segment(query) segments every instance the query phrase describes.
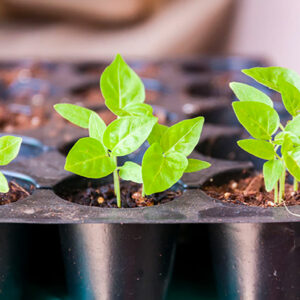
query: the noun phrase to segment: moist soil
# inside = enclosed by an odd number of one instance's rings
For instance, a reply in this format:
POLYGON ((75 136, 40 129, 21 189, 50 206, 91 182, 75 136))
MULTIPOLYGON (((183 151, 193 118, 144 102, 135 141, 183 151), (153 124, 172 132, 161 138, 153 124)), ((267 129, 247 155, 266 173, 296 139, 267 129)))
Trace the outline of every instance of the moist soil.
POLYGON ((0 193, 0 205, 3 205, 15 202, 19 200, 21 200, 29 196, 31 194, 15 182, 14 181, 10 181, 12 182, 9 182, 9 192, 7 193, 0 193))
POLYGON ((45 108, 41 107, 33 107, 20 105, 16 104, 10 105, 0 105, 0 130, 7 132, 12 132, 15 130, 33 129, 39 127, 47 122, 49 118, 49 116, 45 108))
POLYGON ((102 119, 106 125, 107 125, 114 121, 117 117, 109 110, 105 108, 99 111, 97 111, 97 112, 102 119))
MULTIPOLYGON (((212 185, 205 186, 203 189, 210 197, 229 203, 240 204, 249 206, 270 207, 278 206, 282 206, 285 204, 274 204, 274 196, 273 191, 268 193, 265 189, 264 180, 262 174, 257 174, 257 175, 237 180, 232 180, 228 183, 223 185, 218 186, 212 185)), ((284 201, 287 206, 300 205, 300 190, 294 193, 293 185, 287 183, 285 186, 285 196, 284 201)))
POLYGON ((187 89, 187 93, 191 95, 189 96, 203 98, 216 97, 227 96, 230 101, 232 94, 232 93, 228 86, 229 86, 229 82, 232 81, 232 73, 228 72, 221 75, 215 75, 212 77, 203 79, 191 84, 187 89))
POLYGON ((76 99, 75 103, 86 103, 95 105, 104 104, 104 98, 103 98, 99 88, 97 85, 97 87, 93 87, 85 89, 85 90, 74 93, 78 98, 78 102, 76 98, 75 101, 76 99))
POLYGON ((32 63, 26 66, 26 65, 22 66, 22 65, 18 66, 3 68, 0 69, 0 80, 7 86, 8 86, 17 80, 24 80, 28 78, 40 78, 44 79, 48 77, 49 75, 49 70, 41 65, 41 64, 37 62, 38 63, 32 63))
MULTIPOLYGON (((144 207, 158 205, 163 204, 169 202, 173 200, 182 194, 182 191, 177 191, 169 190, 159 193, 144 197, 142 197, 142 189, 140 184, 125 181, 121 181, 120 187, 121 191, 121 197, 122 207, 127 208, 144 207)), ((107 208, 117 208, 117 202, 114 191, 114 184, 108 184, 100 187, 93 187, 91 186, 84 190, 78 190, 74 189, 74 192, 67 194, 61 194, 62 198, 71 202, 83 205, 100 207, 107 208)))

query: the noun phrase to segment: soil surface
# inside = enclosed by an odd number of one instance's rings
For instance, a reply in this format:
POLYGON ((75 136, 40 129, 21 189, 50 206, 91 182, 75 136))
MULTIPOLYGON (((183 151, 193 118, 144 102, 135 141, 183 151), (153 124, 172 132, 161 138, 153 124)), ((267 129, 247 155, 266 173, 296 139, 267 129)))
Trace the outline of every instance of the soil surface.
POLYGON ((96 87, 94 87, 88 88, 82 91, 76 92, 74 93, 77 98, 78 96, 78 102, 76 99, 75 103, 86 103, 96 105, 100 104, 104 104, 104 98, 103 98, 99 88, 98 86, 96 87))
MULTIPOLYGON (((227 184, 222 185, 218 186, 212 185, 206 186, 202 189, 211 197, 228 203, 241 204, 251 206, 269 207, 278 206, 283 206, 283 204, 274 204, 274 196, 273 191, 268 193, 265 189, 264 180, 262 174, 257 175, 237 180, 232 180, 227 184)), ((300 205, 300 189, 298 192, 294 192, 293 185, 287 183, 285 186, 285 197, 284 201, 287 206, 300 205)))
POLYGON ((15 182, 14 181, 10 181, 12 182, 9 182, 9 187, 10 189, 8 193, 0 193, 0 205, 3 205, 18 201, 19 200, 23 199, 30 195, 31 194, 15 182))
POLYGON ((107 125, 108 125, 112 122, 117 118, 111 111, 105 108, 99 111, 97 111, 97 112, 102 119, 105 123, 107 125))
POLYGON ((10 67, 4 67, 0 69, 0 78, 5 84, 7 86, 18 80, 23 81, 29 78, 40 78, 44 79, 48 77, 49 73, 49 70, 38 62, 34 63, 30 63, 29 65, 22 65, 10 67))
POLYGON ((31 129, 39 127, 47 122, 49 118, 49 116, 45 108, 41 107, 42 106, 36 107, 32 107, 25 105, 14 104, 10 105, 0 105, 0 130, 7 132, 13 132, 14 130, 18 130, 31 129))
POLYGON ((232 73, 228 72, 221 75, 216 75, 200 80, 195 83, 192 83, 187 89, 187 93, 194 97, 206 98, 213 97, 218 97, 222 96, 229 97, 228 100, 231 100, 232 93, 229 87, 229 82, 232 81, 232 73))
MULTIPOLYGON (((144 197, 142 195, 141 185, 134 183, 125 181, 121 181, 121 199, 123 208, 128 208, 143 207, 163 204, 172 201, 183 193, 180 191, 173 191, 169 190, 159 193, 144 197)), ((89 206, 93 206, 111 208, 117 208, 117 203, 114 191, 114 187, 113 184, 108 184, 97 188, 89 187, 85 190, 75 190, 70 194, 61 194, 62 198, 71 202, 83 205, 89 206)))

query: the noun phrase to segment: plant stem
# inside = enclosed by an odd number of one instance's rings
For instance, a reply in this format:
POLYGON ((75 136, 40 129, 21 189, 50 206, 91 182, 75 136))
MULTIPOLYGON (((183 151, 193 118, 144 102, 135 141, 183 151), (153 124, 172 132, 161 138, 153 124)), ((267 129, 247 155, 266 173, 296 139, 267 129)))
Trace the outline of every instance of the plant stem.
POLYGON ((285 177, 286 173, 285 166, 284 167, 284 171, 282 173, 280 180, 279 198, 279 203, 281 203, 284 197, 285 189, 285 177))
POLYGON ((142 196, 143 198, 147 195, 145 195, 144 184, 142 187, 142 196))
POLYGON ((296 178, 294 178, 294 191, 297 192, 298 190, 298 182, 296 178))
POLYGON ((285 129, 284 127, 280 122, 279 126, 282 131, 286 130, 285 129))
POLYGON ((278 182, 276 182, 274 189, 274 202, 275 204, 278 203, 278 182))
MULTIPOLYGON (((113 173, 114 186, 114 190, 117 200, 117 204, 118 208, 121 208, 122 205, 121 204, 120 187, 120 181, 118 172, 118 168, 116 168, 113 173)), ((115 156, 114 159, 116 163, 117 166, 117 159, 115 156)))

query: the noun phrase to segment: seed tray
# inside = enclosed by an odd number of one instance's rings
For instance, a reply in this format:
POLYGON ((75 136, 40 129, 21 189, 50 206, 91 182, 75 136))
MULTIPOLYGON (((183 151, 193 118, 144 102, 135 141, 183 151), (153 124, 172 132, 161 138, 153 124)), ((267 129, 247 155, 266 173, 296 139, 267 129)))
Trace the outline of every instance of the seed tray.
MULTIPOLYGON (((236 152, 234 141, 246 133, 239 127, 231 127, 224 120, 232 117, 227 112, 233 97, 227 86, 228 80, 236 79, 238 69, 256 65, 264 65, 261 62, 237 58, 217 58, 209 60, 201 58, 180 61, 154 62, 133 62, 132 64, 144 78, 146 89, 155 91, 158 95, 153 103, 155 112, 164 116, 163 121, 169 125, 191 115, 212 116, 206 122, 200 142, 192 156, 212 162, 212 167, 200 172, 184 175, 181 184, 183 195, 166 204, 143 208, 132 208, 112 209, 84 206, 69 202, 60 197, 60 191, 74 185, 86 186, 88 180, 66 172, 63 168, 66 153, 77 139, 87 135, 87 131, 76 127, 64 121, 52 108, 53 104, 60 102, 80 103, 107 115, 107 110, 100 104, 87 103, 85 97, 75 94, 87 87, 99 85, 99 76, 106 63, 75 62, 71 63, 50 63, 40 62, 41 66, 47 66, 45 80, 59 92, 47 94, 47 100, 40 105, 47 113, 47 119, 38 126, 10 128, 1 132, 5 134, 11 133, 25 137, 19 158, 4 168, 7 176, 13 178, 25 187, 34 186, 34 191, 28 198, 0 207, 0 223, 53 223, 58 224, 81 223, 216 223, 245 222, 249 223, 270 222, 298 222, 299 218, 288 213, 284 207, 276 208, 261 208, 238 205, 226 204, 211 198, 201 191, 201 186, 212 180, 227 180, 246 170, 254 169, 250 161, 234 161, 236 152), (210 83, 211 91, 203 93, 191 100, 189 88, 197 83, 210 83), (199 76, 196 71, 188 71, 193 74, 187 75, 187 66, 192 66, 194 61, 195 66, 203 64, 207 67, 199 76), (221 110, 217 103, 222 103, 226 109, 224 114, 225 118, 212 122, 219 117, 216 113, 221 110), (200 152, 217 158, 204 157, 200 152), (214 114, 209 115, 208 110, 214 114)), ((21 99, 9 96, 1 100, 4 106, 17 104, 22 100, 22 105, 33 107, 32 99, 42 94, 38 88, 34 94, 21 99)), ((25 62, 14 62, 5 64, 0 62, 0 81, 2 71, 11 68, 23 68, 25 62)), ((139 162, 146 146, 128 158, 139 162)), ((100 180, 93 180, 93 184, 100 185, 112 179, 108 177, 100 180)), ((295 213, 300 213, 299 205, 289 208, 295 213)))

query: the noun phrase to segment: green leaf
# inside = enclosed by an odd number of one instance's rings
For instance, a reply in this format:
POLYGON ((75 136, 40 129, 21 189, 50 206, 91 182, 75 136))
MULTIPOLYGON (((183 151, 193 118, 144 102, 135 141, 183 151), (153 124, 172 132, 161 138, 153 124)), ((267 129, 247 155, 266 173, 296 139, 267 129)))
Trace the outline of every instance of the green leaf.
POLYGON ((74 124, 80 127, 85 128, 89 128, 89 124, 90 116, 94 113, 93 111, 77 105, 66 103, 60 103, 62 104, 58 104, 54 105, 54 109, 64 118, 74 124))
POLYGON ((279 126, 280 121, 277 113, 274 109, 267 105, 263 103, 247 101, 242 102, 233 102, 232 105, 235 113, 239 121, 245 128, 254 138, 259 139, 267 140, 271 139, 272 134, 276 132, 279 126))
POLYGON ((288 68, 276 67, 255 67, 257 68, 246 69, 242 70, 242 72, 250 77, 251 77, 258 82, 270 88, 279 92, 281 91, 281 85, 283 79, 298 88, 300 88, 300 78, 298 74, 292 70, 286 69, 288 68))
POLYGON ((241 140, 237 142, 240 147, 247 152, 253 155, 266 160, 270 160, 274 159, 275 153, 274 146, 269 142, 263 140, 245 139, 246 140, 241 140))
POLYGON ((283 103, 287 111, 293 116, 297 116, 300 112, 300 92, 295 86, 288 82, 284 80, 280 80, 280 87, 283 103))
POLYGON ((148 195, 155 193, 161 192, 169 188, 177 182, 182 176, 188 164, 187 158, 182 154, 178 152, 170 152, 166 154, 163 154, 163 150, 158 143, 153 143, 147 150, 144 155, 142 163, 142 174, 144 186, 145 193, 148 195))
POLYGON ((300 147, 298 147, 293 150, 284 154, 284 160, 287 168, 291 175, 295 177, 298 180, 296 181, 300 181, 300 147))
POLYGON ((98 114, 94 113, 92 113, 89 120, 89 136, 98 140, 102 143, 103 139, 103 135, 106 128, 106 125, 102 119, 98 114))
POLYGON ((279 179, 284 169, 281 161, 273 159, 274 160, 267 161, 263 166, 263 171, 265 186, 266 190, 269 192, 273 189, 276 183, 279 179))
POLYGON ((299 115, 295 117, 289 122, 288 122, 285 128, 285 131, 291 132, 292 133, 299 137, 300 137, 300 115, 299 115))
POLYGON ((282 131, 284 132, 280 132, 275 136, 274 141, 274 143, 277 145, 282 145, 284 141, 285 135, 288 135, 291 140, 292 141, 294 145, 300 145, 300 140, 294 133, 286 131, 282 131))
POLYGON ((18 137, 10 136, 2 136, 0 139, 0 165, 5 165, 9 164, 12 160, 16 158, 19 152, 22 141, 22 138, 18 137))
POLYGON ((187 156, 191 153, 199 141, 204 121, 204 117, 199 117, 192 119, 184 120, 178 123, 167 129, 167 131, 162 135, 160 143, 162 148, 165 153, 169 152, 173 152, 173 151, 182 153, 187 156))
POLYGON ((294 148, 294 144, 292 136, 289 134, 285 134, 283 138, 283 141, 281 149, 281 153, 284 155, 289 151, 290 151, 294 148))
POLYGON ((266 94, 255 88, 249 85, 242 83, 236 82, 232 82, 229 84, 230 86, 237 98, 241 101, 251 101, 260 102, 268 105, 272 107, 273 107, 273 103, 271 99, 266 94))
POLYGON ((153 117, 121 117, 110 124, 107 128, 104 133, 103 140, 104 144, 107 148, 111 150, 113 156, 123 156, 129 154, 134 151, 138 149, 145 141, 149 135, 154 125, 157 121, 157 118, 153 117))
POLYGON ((4 173, 0 172, 0 193, 5 193, 9 192, 9 188, 8 183, 6 177, 2 174, 4 173))
POLYGON ((274 138, 274 143, 277 145, 282 145, 284 137, 285 132, 280 132, 276 134, 274 138))
POLYGON ((128 105, 123 109, 124 113, 124 117, 125 115, 134 116, 152 116, 153 110, 153 109, 150 105, 143 103, 139 103, 135 104, 128 105))
POLYGON ((168 128, 167 126, 160 124, 156 123, 153 128, 147 140, 149 140, 148 141, 150 145, 156 142, 159 143, 160 143, 161 138, 168 128))
POLYGON ((195 159, 188 159, 188 165, 184 172, 187 173, 196 172, 210 167, 211 165, 211 164, 205 161, 203 161, 195 159))
POLYGON ((153 110, 153 109, 150 105, 143 103, 134 103, 128 105, 122 109, 116 108, 115 107, 113 113, 120 117, 129 116, 152 116, 153 110))
POLYGON ((108 175, 114 171, 116 167, 116 163, 112 158, 107 155, 107 151, 99 140, 90 137, 86 137, 78 140, 72 148, 68 154, 66 159, 65 170, 69 171, 78 175, 83 176, 89 178, 100 178, 104 177, 108 175))
POLYGON ((120 169, 119 174, 122 179, 132 181, 138 183, 143 183, 141 166, 133 162, 129 161, 127 161, 120 169))
POLYGON ((100 85, 103 96, 105 99, 105 104, 114 114, 122 116, 122 111, 127 105, 135 103, 143 103, 145 98, 145 91, 144 86, 141 80, 138 76, 125 62, 122 57, 118 54, 114 60, 104 71, 101 77, 100 81, 100 85))

